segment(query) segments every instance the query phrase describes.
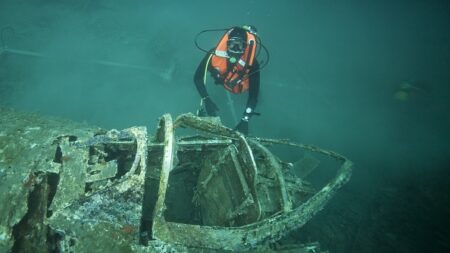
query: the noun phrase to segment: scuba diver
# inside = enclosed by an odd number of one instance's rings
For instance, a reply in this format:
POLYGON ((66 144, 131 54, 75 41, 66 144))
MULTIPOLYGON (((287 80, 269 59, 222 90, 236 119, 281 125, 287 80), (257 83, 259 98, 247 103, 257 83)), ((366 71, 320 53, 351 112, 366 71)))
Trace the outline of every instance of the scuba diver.
MULTIPOLYGON (((260 115, 254 111, 257 104, 260 85, 260 64, 256 58, 257 50, 261 44, 255 27, 247 25, 242 27, 233 27, 227 30, 220 40, 216 47, 208 51, 201 49, 196 43, 197 47, 207 53, 198 66, 194 76, 194 82, 197 90, 201 98, 201 109, 197 112, 198 116, 218 116, 218 107, 213 101, 209 95, 206 88, 206 77, 208 71, 217 85, 222 85, 228 91, 235 94, 243 93, 248 91, 248 97, 246 107, 242 117, 240 121, 234 129, 246 135, 248 134, 248 126, 250 118, 254 115, 260 115)), ((200 32, 211 31, 218 31, 216 30, 207 30, 200 32)), ((266 51, 268 57, 267 49, 263 46, 266 51)))

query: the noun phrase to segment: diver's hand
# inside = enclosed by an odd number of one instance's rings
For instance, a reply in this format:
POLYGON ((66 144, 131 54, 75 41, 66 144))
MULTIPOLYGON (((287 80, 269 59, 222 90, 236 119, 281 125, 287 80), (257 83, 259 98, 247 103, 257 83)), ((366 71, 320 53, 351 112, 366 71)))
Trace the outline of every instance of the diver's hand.
POLYGON ((223 78, 218 70, 214 68, 210 72, 215 84, 217 85, 225 83, 224 82, 224 78, 223 78))
POLYGON ((254 112, 252 108, 251 107, 247 107, 240 121, 234 129, 236 131, 238 131, 244 134, 244 135, 248 135, 248 127, 250 118, 254 115, 260 115, 260 113, 254 112))
POLYGON ((247 118, 243 117, 234 129, 236 131, 238 131, 245 135, 248 135, 248 123, 249 125, 248 119, 250 118, 247 118))
POLYGON ((202 100, 204 104, 206 111, 206 112, 208 115, 209 116, 217 116, 217 111, 218 113, 219 109, 217 106, 209 97, 204 97, 206 98, 202 98, 202 100))

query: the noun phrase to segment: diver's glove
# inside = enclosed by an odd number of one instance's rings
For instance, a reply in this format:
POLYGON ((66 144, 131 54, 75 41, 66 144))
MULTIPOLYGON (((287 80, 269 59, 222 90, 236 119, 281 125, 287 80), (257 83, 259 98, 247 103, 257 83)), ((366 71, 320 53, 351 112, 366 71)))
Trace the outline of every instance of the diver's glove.
POLYGON ((249 125, 248 120, 249 118, 246 119, 244 116, 237 125, 234 130, 239 132, 245 135, 248 135, 248 123, 249 125))
POLYGON ((220 84, 221 86, 224 82, 224 78, 223 78, 218 70, 214 68, 210 72, 215 84, 218 85, 220 84))
POLYGON ((248 107, 247 107, 245 112, 244 112, 243 116, 240 121, 234 129, 236 131, 238 131, 245 135, 248 135, 248 131, 249 121, 252 115, 260 115, 259 113, 253 112, 252 108, 248 107))
POLYGON ((208 97, 210 96, 205 96, 207 97, 202 98, 202 102, 204 105, 206 112, 208 116, 217 116, 217 111, 218 113, 219 109, 215 103, 208 97))

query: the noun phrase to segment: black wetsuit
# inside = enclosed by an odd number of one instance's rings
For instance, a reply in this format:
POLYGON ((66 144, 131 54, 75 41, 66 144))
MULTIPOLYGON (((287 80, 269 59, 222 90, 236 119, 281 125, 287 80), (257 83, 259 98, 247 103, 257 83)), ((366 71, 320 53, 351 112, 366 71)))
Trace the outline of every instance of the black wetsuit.
MULTIPOLYGON (((253 64, 250 68, 249 77, 249 87, 248 91, 249 95, 248 96, 246 108, 251 108, 252 113, 257 105, 258 96, 259 94, 260 80, 259 63, 255 58, 253 64)), ((208 97, 208 93, 206 89, 206 85, 204 83, 205 66, 209 58, 210 54, 206 54, 205 56, 198 66, 194 76, 194 82, 197 89, 199 93, 201 98, 208 97)), ((210 61, 209 63, 208 70, 214 79, 216 84, 220 84, 223 85, 223 81, 218 78, 218 71, 211 66, 210 61)), ((231 69, 229 65, 228 69, 231 69)))

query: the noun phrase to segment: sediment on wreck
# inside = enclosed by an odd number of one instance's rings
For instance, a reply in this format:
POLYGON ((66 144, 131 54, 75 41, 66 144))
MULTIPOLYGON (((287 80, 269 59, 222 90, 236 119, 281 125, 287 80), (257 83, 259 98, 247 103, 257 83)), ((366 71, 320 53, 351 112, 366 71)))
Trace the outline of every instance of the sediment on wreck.
POLYGON ((54 239, 55 233, 45 223, 46 218, 51 215, 48 208, 54 195, 53 192, 56 187, 58 175, 53 173, 34 172, 29 175, 26 182, 24 182, 24 187, 30 188, 28 197, 27 198, 27 212, 20 221, 20 222, 13 226, 12 233, 14 239, 14 243, 11 251, 12 253, 27 252, 45 253, 54 252, 57 247, 54 239))
POLYGON ((47 243, 48 226, 44 225, 44 221, 47 215, 47 208, 49 187, 47 181, 47 177, 41 173, 31 173, 29 181, 36 181, 35 183, 29 182, 31 187, 33 188, 28 195, 27 202, 28 211, 18 224, 14 225, 12 233, 14 238, 14 244, 12 248, 12 253, 27 252, 45 253, 49 252, 49 247, 47 243))
MULTIPOLYGON (((92 133, 94 128, 89 128, 85 125, 62 119, 47 117, 32 113, 19 112, 11 109, 0 107, 0 222, 0 252, 36 252, 40 253, 53 252, 56 247, 58 234, 47 226, 46 221, 52 214, 51 206, 58 189, 58 185, 60 180, 61 164, 54 160, 58 157, 57 146, 54 140, 59 136, 67 136, 67 133, 73 133, 83 137, 92 133)), ((60 155, 59 160, 67 159, 60 155)))
MULTIPOLYGON (((84 126, 72 122, 5 110, 1 115, 13 120, 2 120, 0 124, 0 191, 6 192, 0 200, 12 204, 0 207, 0 252, 131 252, 229 252, 235 250, 249 250, 253 252, 280 239, 289 231, 304 225, 311 217, 321 210, 338 189, 349 180, 351 173, 351 162, 337 153, 325 151, 315 147, 261 138, 248 138, 215 122, 199 118, 191 114, 182 115, 175 121, 167 114, 161 117, 155 136, 148 139, 146 127, 133 127, 122 130, 106 130, 84 126), (297 165, 309 164, 310 170, 303 172, 300 178, 288 173, 296 165, 283 161, 270 152, 267 146, 283 144, 336 159, 342 166, 323 189, 317 190, 306 180, 306 176, 318 163, 312 158, 304 160, 297 165), (198 134, 191 136, 175 136, 175 130, 182 127, 191 129, 198 134)), ((314 246, 296 245, 295 250, 303 250, 314 246)), ((313 248, 320 253, 317 242, 313 248)))

